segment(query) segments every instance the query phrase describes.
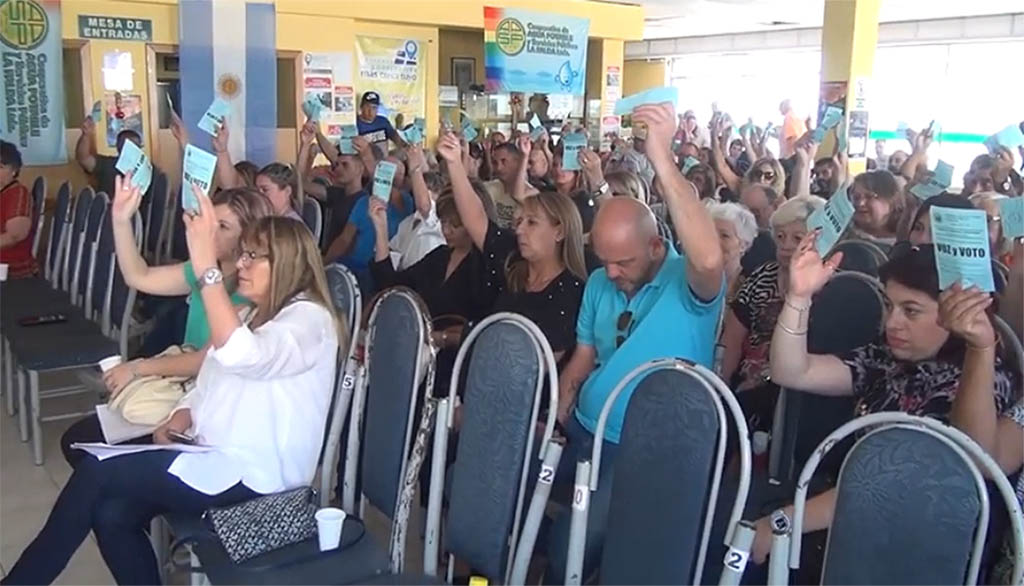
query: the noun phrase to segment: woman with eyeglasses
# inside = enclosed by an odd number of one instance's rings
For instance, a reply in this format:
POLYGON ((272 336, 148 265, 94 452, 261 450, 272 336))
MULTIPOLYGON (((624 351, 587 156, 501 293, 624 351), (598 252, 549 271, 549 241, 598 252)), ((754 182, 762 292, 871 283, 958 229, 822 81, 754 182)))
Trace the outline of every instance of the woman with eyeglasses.
MULTIPOLYGON (((209 345, 211 326, 200 296, 200 272, 191 261, 150 267, 137 249, 132 223, 143 194, 126 179, 117 178, 110 211, 117 262, 126 284, 141 292, 157 296, 188 296, 188 310, 183 339, 184 352, 180 354, 137 359, 117 365, 104 373, 103 380, 113 399, 130 383, 143 376, 175 376, 196 377, 209 345)), ((273 208, 265 197, 253 188, 240 187, 218 191, 210 198, 211 210, 217 229, 214 241, 214 254, 232 303, 239 308, 249 305, 250 301, 240 292, 236 262, 239 257, 241 235, 261 219, 274 214, 273 208)), ((85 457, 85 453, 70 447, 73 443, 103 441, 103 434, 97 417, 93 415, 76 422, 61 436, 61 448, 65 458, 73 468, 85 457)), ((149 444, 149 435, 140 439, 149 444)))
MULTIPOLYGON (((1003 363, 991 318, 996 299, 974 287, 962 288, 958 283, 944 291, 939 289, 935 254, 933 246, 915 247, 895 256, 879 270, 888 304, 884 338, 838 356, 807 353, 808 320, 813 297, 828 281, 843 258, 838 252, 824 262, 814 246, 819 233, 807 234, 791 262, 789 287, 773 336, 771 350, 771 376, 776 385, 825 396, 851 396, 856 399, 855 416, 892 410, 949 421, 957 396, 986 394, 995 413, 1005 413, 1020 398, 1021 374, 1003 363)), ((807 500, 803 528, 805 534, 829 528, 835 507, 836 489, 829 489, 807 500)), ((769 516, 756 521, 757 532, 750 556, 755 563, 762 564, 771 548, 772 532, 769 516)), ((788 505, 780 511, 791 519, 794 508, 788 505)))
POLYGON ((201 213, 184 217, 190 261, 200 275, 199 298, 209 320, 211 345, 204 354, 195 388, 180 401, 170 416, 154 433, 154 443, 193 442, 211 449, 200 453, 183 453, 170 449, 149 450, 100 460, 90 455, 79 464, 62 490, 43 528, 3 579, 3 584, 52 584, 91 531, 117 584, 160 584, 161 574, 147 531, 153 517, 170 512, 198 515, 210 508, 227 506, 262 495, 308 486, 315 474, 333 389, 339 343, 344 344, 348 334, 333 309, 318 248, 307 228, 299 221, 274 216, 262 218, 245 232, 236 264, 238 292, 251 301, 254 311, 243 321, 231 299, 218 258, 219 220, 212 201, 196 189, 201 213))
POLYGON ((848 191, 848 195, 855 211, 849 235, 855 238, 875 243, 887 249, 896 243, 903 215, 908 206, 907 197, 892 174, 884 170, 874 170, 857 175, 848 191))

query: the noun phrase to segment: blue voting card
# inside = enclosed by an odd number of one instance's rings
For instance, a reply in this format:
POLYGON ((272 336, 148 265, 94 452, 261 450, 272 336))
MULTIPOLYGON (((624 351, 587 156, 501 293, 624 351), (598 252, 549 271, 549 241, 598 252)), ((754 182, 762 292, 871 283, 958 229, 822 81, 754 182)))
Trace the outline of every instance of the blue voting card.
POLYGON ((474 125, 474 122, 471 118, 465 117, 462 122, 462 133, 467 142, 471 142, 476 139, 479 134, 474 125))
POLYGON ((358 154, 351 140, 358 135, 358 130, 356 126, 351 124, 341 126, 341 135, 339 141, 339 150, 342 155, 354 155, 358 154))
POLYGON ((1024 197, 1010 197, 998 200, 1000 208, 1000 213, 1004 238, 1019 238, 1024 237, 1024 197))
POLYGON ((694 167, 700 164, 699 160, 691 156, 687 156, 683 162, 682 168, 682 172, 684 175, 690 171, 694 167))
POLYGON ((580 133, 573 132, 563 137, 563 155, 562 168, 565 170, 580 170, 579 157, 580 152, 586 147, 586 136, 580 133))
POLYGON ((841 108, 834 106, 827 106, 821 122, 814 130, 812 136, 814 142, 821 143, 824 139, 825 133, 838 125, 843 120, 843 112, 841 108))
POLYGON ((89 115, 94 122, 98 122, 102 114, 102 105, 100 101, 96 101, 93 105, 91 111, 89 115))
POLYGON ((824 207, 811 214, 807 220, 807 230, 814 230, 820 228, 821 232, 816 240, 816 247, 820 256, 824 259, 840 239, 847 228, 853 217, 855 210, 847 194, 847 186, 843 185, 833 194, 824 207))
POLYGON ((198 186, 204 195, 209 195, 216 166, 217 157, 212 154, 192 145, 188 144, 185 149, 183 158, 182 181, 182 205, 183 209, 199 213, 199 204, 190 186, 194 184, 198 186))
POLYGON ((847 151, 848 145, 847 126, 846 119, 844 116, 836 130, 837 138, 838 153, 844 153, 847 151))
POLYGON ((531 141, 537 141, 542 137, 545 131, 543 124, 537 115, 534 113, 529 122, 530 132, 530 137, 531 141))
POLYGON ((665 102, 669 102, 675 107, 678 103, 678 88, 674 87, 661 87, 647 90, 624 98, 617 101, 614 110, 614 115, 623 115, 631 113, 638 106, 650 104, 659 104, 665 102))
POLYGON ((416 117, 414 120, 413 125, 419 129, 422 134, 425 131, 426 123, 424 118, 420 117, 416 117))
POLYGON ((413 125, 408 128, 399 132, 405 142, 409 144, 418 144, 423 142, 423 136, 420 128, 414 125, 413 125))
POLYGON ((992 265, 990 255, 990 246, 987 215, 984 210, 946 208, 933 205, 929 210, 932 236, 935 250, 940 289, 945 290, 958 280, 964 288, 975 286, 984 291, 989 292, 995 291, 992 265))
POLYGON ((224 122, 225 118, 231 109, 229 104, 224 100, 220 98, 216 98, 203 115, 197 126, 202 130, 213 136, 215 136, 224 122))
POLYGON ((535 112, 529 120, 529 128, 534 129, 542 127, 543 125, 541 121, 535 112))
POLYGON ((1024 145, 1024 135, 1018 125, 1009 125, 1001 130, 997 133, 987 138, 984 143, 988 148, 990 153, 996 151, 998 147, 1003 147, 1011 150, 1019 146, 1024 145))
POLYGON ((910 192, 920 199, 924 200, 940 194, 946 191, 951 184, 954 167, 944 161, 939 160, 929 179, 925 182, 916 184, 910 188, 910 192))
POLYGON ((125 141, 120 155, 115 165, 116 169, 123 174, 132 173, 132 185, 139 188, 141 192, 145 193, 148 189, 152 179, 152 163, 139 146, 132 141, 125 141))
POLYGON ((397 167, 394 163, 387 161, 380 161, 376 166, 373 179, 372 194, 374 197, 378 198, 386 203, 390 200, 391 191, 397 167))
POLYGON ((311 95, 305 99, 302 105, 302 109, 307 118, 311 121, 318 122, 320 114, 323 108, 323 104, 317 96, 311 95))

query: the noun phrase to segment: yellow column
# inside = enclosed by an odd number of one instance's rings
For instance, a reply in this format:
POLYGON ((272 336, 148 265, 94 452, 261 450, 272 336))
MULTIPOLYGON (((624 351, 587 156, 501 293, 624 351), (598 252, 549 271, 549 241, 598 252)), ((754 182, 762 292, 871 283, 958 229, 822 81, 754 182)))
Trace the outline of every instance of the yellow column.
MULTIPOLYGON (((822 68, 821 99, 826 102, 838 100, 843 101, 847 115, 847 131, 851 137, 849 151, 859 155, 867 152, 867 127, 857 121, 869 121, 867 114, 870 107, 870 83, 878 37, 878 19, 881 0, 825 0, 825 6, 822 36, 822 68)), ((863 172, 866 167, 866 158, 862 156, 850 156, 849 173, 854 174, 863 172)), ((834 145, 834 134, 829 132, 822 147, 823 152, 831 153, 834 145)))
POLYGON ((665 61, 640 61, 634 60, 625 62, 623 75, 624 95, 627 96, 657 87, 666 85, 667 76, 665 61))
MULTIPOLYGON (((588 120, 588 127, 600 129, 602 149, 607 149, 610 145, 603 138, 604 133, 613 127, 618 129, 618 122, 608 119, 607 128, 602 128, 606 117, 612 116, 615 102, 622 97, 624 53, 624 41, 620 39, 591 39, 588 47, 587 88, 586 95, 587 101, 601 99, 601 105, 597 113, 597 120, 588 120)), ((592 113, 587 112, 588 117, 592 113)))

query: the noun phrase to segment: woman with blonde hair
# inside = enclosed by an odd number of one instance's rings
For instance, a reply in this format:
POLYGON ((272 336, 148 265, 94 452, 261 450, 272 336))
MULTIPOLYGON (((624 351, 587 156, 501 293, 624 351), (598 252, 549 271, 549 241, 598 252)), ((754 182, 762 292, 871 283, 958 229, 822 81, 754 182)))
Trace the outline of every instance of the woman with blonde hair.
POLYGON ((298 171, 290 164, 277 162, 266 165, 257 171, 251 180, 249 176, 255 166, 251 167, 233 164, 228 148, 229 134, 228 126, 225 121, 212 141, 217 158, 217 181, 222 188, 242 187, 248 185, 253 185, 271 202, 275 214, 302 221, 303 192, 300 188, 301 182, 298 171))
POLYGON ((489 219, 479 197, 475 193, 462 164, 458 138, 447 132, 439 139, 438 152, 447 161, 453 193, 459 216, 476 248, 482 252, 490 270, 484 272, 488 287, 496 290, 498 296, 493 309, 497 312, 509 311, 522 314, 534 321, 545 334, 559 359, 570 354, 575 345, 575 327, 582 296, 586 272, 584 260, 582 222, 576 207, 568 197, 555 192, 543 192, 524 198, 517 212, 514 231, 501 229, 489 219))
MULTIPOLYGON (((143 293, 158 296, 188 296, 188 309, 182 341, 185 351, 179 354, 137 359, 117 365, 103 374, 103 382, 113 399, 130 383, 141 377, 156 376, 195 377, 200 369, 210 337, 210 325, 200 297, 199 273, 190 261, 160 266, 149 266, 138 251, 131 222, 140 205, 142 193, 125 180, 117 179, 110 212, 118 265, 127 285, 143 293)), ((259 220, 274 213, 269 201, 253 188, 242 187, 222 190, 210 197, 213 217, 216 221, 215 256, 234 307, 249 305, 249 300, 238 291, 238 280, 235 262, 239 255, 241 234, 259 220)), ((73 468, 86 454, 70 447, 73 443, 103 441, 103 434, 96 416, 89 416, 73 424, 61 437, 61 447, 66 460, 73 468)))
POLYGON ((54 581, 91 530, 115 581, 120 584, 159 584, 160 570, 146 531, 153 516, 170 512, 197 515, 212 507, 226 507, 258 496, 302 487, 313 481, 332 397, 338 348, 347 336, 332 307, 318 248, 304 225, 288 218, 264 217, 246 231, 237 261, 239 292, 251 301, 256 313, 248 322, 240 317, 231 300, 217 257, 218 221, 211 200, 196 190, 201 213, 185 217, 190 260, 200 276, 200 298, 210 322, 211 344, 204 357, 195 388, 181 399, 168 419, 152 435, 157 445, 189 440, 210 447, 210 451, 191 453, 157 449, 101 460, 89 456, 74 470, 40 533, 24 551, 3 582, 15 584, 47 584, 54 581))
POLYGON ((637 174, 632 172, 623 170, 609 173, 604 176, 609 188, 608 190, 611 196, 621 196, 630 197, 638 200, 646 204, 649 202, 649 194, 646 186, 637 174))

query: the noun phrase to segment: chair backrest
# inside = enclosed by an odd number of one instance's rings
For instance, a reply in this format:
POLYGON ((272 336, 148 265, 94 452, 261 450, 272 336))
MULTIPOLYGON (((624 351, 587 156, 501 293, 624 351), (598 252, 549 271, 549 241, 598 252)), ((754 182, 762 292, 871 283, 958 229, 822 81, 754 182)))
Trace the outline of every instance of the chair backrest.
POLYGON ((304 197, 302 205, 302 217, 304 222, 312 233, 316 242, 320 247, 323 228, 323 211, 321 205, 318 200, 312 197, 304 197))
MULTIPOLYGON (((511 550, 517 544, 509 542, 519 521, 516 511, 522 507, 524 468, 531 453, 532 434, 538 411, 538 385, 542 382, 546 368, 535 337, 528 329, 513 321, 496 321, 480 329, 474 339, 463 395, 462 417, 456 457, 452 465, 448 515, 444 533, 446 550, 494 583, 505 583, 511 550)), ((454 381, 461 373, 453 373, 454 381)))
MULTIPOLYGON (((878 338, 883 328, 885 304, 882 286, 876 279, 861 273, 850 271, 835 275, 815 297, 810 311, 807 343, 809 352, 817 354, 840 354, 864 345, 878 338)), ((784 481, 792 478, 822 439, 853 416, 854 399, 847 397, 828 397, 784 388, 780 394, 772 437, 769 472, 772 479, 784 481), (814 416, 801 416, 803 412, 814 416)), ((837 465, 842 451, 837 451, 830 462, 837 465)))
POLYGON ((1001 342, 1003 351, 1001 357, 1008 366, 1014 369, 1020 374, 1024 374, 1024 346, 1010 325, 998 315, 993 315, 993 324, 1001 342))
POLYGON ((45 219, 44 209, 48 191, 46 179, 44 176, 39 176, 34 180, 31 192, 32 200, 33 217, 32 232, 32 256, 38 258, 38 252, 43 233, 43 226, 45 219))
POLYGON ((326 267, 326 277, 335 309, 340 317, 347 320, 349 331, 354 331, 359 323, 362 306, 361 294, 355 277, 348 268, 341 264, 335 263, 326 267))
POLYGON ((113 277, 112 269, 116 262, 112 220, 109 209, 103 220, 97 242, 95 258, 93 264, 91 291, 91 304, 89 308, 94 318, 100 323, 102 331, 107 335, 111 335, 110 306, 113 277))
POLYGON ((419 388, 425 366, 425 349, 429 343, 429 319, 426 315, 421 301, 410 290, 394 289, 383 294, 374 306, 368 325, 367 350, 367 378, 365 388, 365 407, 361 413, 353 411, 353 417, 363 421, 362 451, 361 455, 362 491, 365 498, 389 518, 394 516, 411 439, 415 412, 419 401, 419 388))
POLYGON ((166 236, 166 220, 168 213, 169 185, 165 174, 154 169, 153 181, 147 198, 148 202, 145 206, 146 210, 145 243, 144 247, 147 258, 156 263, 160 262, 162 250, 161 246, 166 236))
MULTIPOLYGON (((123 358, 128 359, 128 342, 133 308, 137 294, 136 290, 128 286, 116 261, 116 251, 112 248, 108 251, 100 253, 109 255, 111 267, 107 299, 104 304, 104 312, 103 323, 107 325, 109 335, 116 338, 119 343, 120 353, 123 358)), ((141 214, 137 211, 133 219, 133 231, 138 236, 142 234, 144 228, 141 214)))
POLYGON ((92 302, 93 298, 95 269, 99 239, 106 219, 109 206, 108 197, 104 192, 98 192, 93 200, 90 209, 82 245, 82 249, 77 291, 79 303, 84 309, 87 316, 92 314, 93 307, 92 302))
POLYGON ((838 243, 835 247, 833 253, 842 251, 843 255, 839 268, 845 271, 854 271, 877 277, 881 264, 886 261, 878 259, 877 246, 873 250, 871 244, 863 241, 853 240, 847 240, 838 243))
POLYGON ((186 236, 183 218, 184 212, 182 197, 179 190, 172 195, 169 205, 172 211, 167 219, 167 230, 165 259, 170 259, 183 260, 189 257, 186 236))
POLYGON ((720 432, 719 409, 704 380, 693 371, 662 369, 650 373, 641 380, 629 400, 614 464, 614 475, 600 575, 603 584, 692 584, 694 569, 704 536, 705 518, 709 500, 720 432))
POLYGON ((873 431, 858 441, 847 455, 840 472, 835 509, 829 534, 822 584, 945 584, 964 583, 983 505, 976 472, 963 454, 941 436, 919 428, 892 426, 873 431))
POLYGON ((69 229, 67 250, 63 262, 62 281, 64 290, 70 292, 72 300, 76 298, 78 284, 76 278, 79 273, 84 238, 95 194, 92 188, 87 186, 79 194, 75 201, 72 223, 69 229))
POLYGON ((70 182, 64 181, 58 190, 48 238, 47 253, 44 265, 44 271, 52 286, 56 289, 61 283, 61 274, 63 269, 61 261, 65 257, 64 250, 69 240, 72 206, 70 191, 70 182))

